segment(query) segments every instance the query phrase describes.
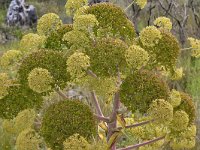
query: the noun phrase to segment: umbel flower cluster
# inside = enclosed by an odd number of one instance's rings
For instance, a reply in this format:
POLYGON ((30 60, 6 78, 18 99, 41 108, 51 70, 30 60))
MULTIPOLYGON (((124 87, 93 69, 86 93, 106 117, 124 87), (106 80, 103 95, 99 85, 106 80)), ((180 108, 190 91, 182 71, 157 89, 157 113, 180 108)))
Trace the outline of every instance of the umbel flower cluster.
MULTIPOLYGON (((176 66, 180 52, 179 42, 171 32, 172 24, 168 18, 162 16, 156 19, 152 25, 144 28, 137 37, 133 24, 121 8, 109 3, 101 3, 89 6, 86 0, 68 0, 66 4, 66 11, 73 19, 73 24, 63 24, 58 15, 53 13, 46 14, 39 19, 36 33, 30 33, 22 38, 19 49, 5 52, 0 59, 2 70, 0 74, 0 116, 3 120, 0 138, 7 140, 0 140, 0 150, 9 147, 19 150, 37 150, 41 149, 62 150, 127 150, 135 148, 142 150, 154 150, 169 146, 174 149, 194 148, 195 144, 196 131, 195 120, 196 116, 194 103, 189 95, 170 88, 167 81, 181 80, 184 71, 176 66), (81 89, 82 99, 77 99, 70 96, 68 91, 77 89, 81 89)), ((189 38, 196 58, 197 57, 200 43, 197 39, 189 38)), ((136 2, 141 8, 145 8, 146 0, 137 0, 136 2)))

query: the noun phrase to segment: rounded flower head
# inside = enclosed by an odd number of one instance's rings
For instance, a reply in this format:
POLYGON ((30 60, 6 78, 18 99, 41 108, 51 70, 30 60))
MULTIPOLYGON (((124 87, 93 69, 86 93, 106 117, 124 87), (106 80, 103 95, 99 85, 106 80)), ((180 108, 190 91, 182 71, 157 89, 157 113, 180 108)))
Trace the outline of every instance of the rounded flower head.
POLYGON ((177 111, 174 113, 173 120, 171 126, 172 129, 176 131, 180 131, 186 129, 188 125, 189 121, 189 117, 187 113, 185 111, 179 110, 181 111, 177 111))
POLYGON ((148 47, 152 47, 156 45, 162 37, 161 33, 156 27, 152 26, 149 26, 145 28, 141 31, 140 35, 140 39, 143 45, 148 47))
POLYGON ((0 73, 0 99, 7 95, 8 94, 8 90, 7 92, 9 86, 11 83, 7 74, 5 73, 0 73))
POLYGON ((68 31, 65 35, 64 33, 63 40, 64 41, 65 41, 69 43, 69 44, 73 46, 73 48, 77 49, 78 48, 82 47, 83 48, 87 47, 90 43, 88 36, 83 32, 77 30, 73 30, 69 32, 68 31))
POLYGON ((45 36, 41 36, 37 34, 31 33, 28 34, 23 36, 20 42, 20 50, 24 52, 30 52, 36 50, 37 50, 42 47, 42 46, 45 42, 45 36))
POLYGON ((147 52, 143 49, 140 47, 136 45, 132 45, 134 46, 129 47, 126 51, 125 55, 126 59, 127 62, 130 67, 135 69, 139 69, 147 64, 148 60, 149 60, 149 56, 147 52))
POLYGON ((183 73, 183 68, 181 67, 182 68, 177 68, 173 71, 175 72, 170 73, 170 76, 169 76, 171 80, 181 80, 184 74, 183 73))
POLYGON ((66 14, 70 16, 74 15, 75 12, 80 8, 85 5, 87 5, 88 0, 67 0, 67 2, 65 6, 66 10, 66 14))
POLYGON ((173 117, 173 109, 172 105, 168 102, 162 99, 156 99, 158 100, 154 100, 150 106, 150 108, 148 110, 148 114, 154 119, 156 119, 156 122, 159 123, 169 124, 172 121, 173 117))
POLYGON ((44 15, 38 20, 37 29, 39 35, 43 35, 47 36, 52 32, 57 30, 62 26, 62 22, 57 14, 51 13, 49 13, 44 15))
POLYGON ((90 68, 90 58, 86 55, 84 53, 78 52, 76 52, 68 58, 67 63, 67 70, 73 78, 74 77, 82 77, 85 73, 85 72, 88 68, 89 66, 90 68))
POLYGON ((30 128, 27 129, 21 132, 18 136, 16 140, 16 146, 17 150, 38 150, 40 145, 42 142, 42 141, 39 137, 39 136, 36 132, 36 131, 30 128))
POLYGON ((142 9, 146 6, 147 2, 147 0, 136 0, 136 4, 139 5, 140 8, 142 9))
POLYGON ((80 15, 76 17, 75 16, 75 20, 73 26, 73 27, 75 30, 79 30, 89 32, 93 30, 92 28, 98 25, 98 22, 95 16, 96 15, 88 14, 86 15, 80 15))
POLYGON ((15 133, 19 133, 28 128, 31 128, 35 120, 36 114, 34 110, 32 109, 26 109, 24 110, 19 113, 18 114, 14 120, 14 123, 15 133))
POLYGON ((139 110, 139 112, 143 114, 146 113, 151 103, 156 99, 168 99, 169 95, 169 90, 167 85, 159 76, 154 74, 153 72, 145 70, 140 70, 128 75, 121 85, 120 92, 120 97, 121 101, 127 108, 133 112, 139 110))
POLYGON ((192 38, 188 38, 189 41, 192 48, 193 48, 192 52, 192 56, 198 58, 200 57, 200 40, 192 38))
POLYGON ((21 55, 21 52, 17 50, 10 50, 6 52, 5 52, 1 58, 0 59, 0 64, 2 68, 7 68, 8 67, 18 60, 21 55))
POLYGON ((65 101, 61 101, 50 106, 45 113, 42 121, 41 134, 44 138, 45 142, 50 146, 50 148, 58 150, 63 149, 64 146, 63 143, 66 139, 75 134, 78 134, 83 137, 87 140, 89 140, 93 137, 95 137, 97 133, 95 119, 91 110, 88 105, 85 104, 77 100, 70 100, 66 99, 65 101))
POLYGON ((29 73, 28 78, 29 87, 34 91, 40 93, 46 92, 50 90, 51 90, 51 85, 53 82, 53 78, 47 69, 40 68, 36 68, 34 69, 29 73))
POLYGON ((2 125, 3 130, 4 130, 9 133, 14 134, 15 132, 14 128, 14 124, 13 120, 4 119, 2 125))
POLYGON ((156 27, 165 29, 170 31, 172 28, 172 23, 170 19, 166 17, 158 17, 154 22, 154 24, 156 27))
POLYGON ((181 136, 185 138, 195 137, 197 133, 197 130, 196 125, 192 125, 188 127, 187 128, 187 129, 181 132, 181 136))
POLYGON ((177 91, 173 89, 170 94, 170 98, 169 101, 172 106, 175 107, 179 106, 181 102, 181 96, 180 92, 177 91))
POLYGON ((63 144, 64 146, 64 150, 88 150, 90 149, 90 145, 85 138, 79 135, 79 134, 75 134, 71 136, 65 140, 63 144))

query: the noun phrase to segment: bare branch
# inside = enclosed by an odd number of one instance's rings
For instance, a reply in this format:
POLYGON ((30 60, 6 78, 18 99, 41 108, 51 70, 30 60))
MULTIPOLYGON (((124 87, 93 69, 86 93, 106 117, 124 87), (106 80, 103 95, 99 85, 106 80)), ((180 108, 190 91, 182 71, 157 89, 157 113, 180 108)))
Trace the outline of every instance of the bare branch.
POLYGON ((94 114, 95 118, 97 119, 108 123, 110 120, 108 117, 98 116, 100 115, 94 114))
MULTIPOLYGON (((138 123, 126 126, 124 127, 127 128, 132 128, 144 125, 151 123, 155 121, 154 119, 146 121, 145 121, 138 123)), ((117 128, 120 130, 123 128, 121 127, 117 128)))
POLYGON ((93 101, 94 105, 98 115, 103 117, 103 114, 97 99, 96 95, 94 91, 92 91, 91 94, 93 101))
POLYGON ((158 141, 161 140, 162 140, 166 137, 164 136, 151 140, 147 141, 143 143, 138 144, 124 148, 118 149, 116 150, 130 150, 144 146, 158 141))

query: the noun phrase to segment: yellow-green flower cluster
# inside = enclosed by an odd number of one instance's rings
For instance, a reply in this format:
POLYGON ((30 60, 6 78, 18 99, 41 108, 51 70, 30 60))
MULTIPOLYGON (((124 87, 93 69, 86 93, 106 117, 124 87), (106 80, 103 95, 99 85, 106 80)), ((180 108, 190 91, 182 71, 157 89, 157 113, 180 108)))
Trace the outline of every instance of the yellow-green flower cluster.
POLYGON ((8 91, 7 90, 11 83, 7 74, 5 73, 0 73, 0 99, 7 95, 8 93, 8 91))
POLYGON ((200 57, 200 40, 192 38, 188 38, 189 41, 192 48, 193 48, 192 52, 192 56, 198 58, 200 57))
POLYGON ((196 134, 196 127, 193 123, 191 126, 189 126, 181 131, 174 131, 168 134, 168 137, 167 135, 166 140, 170 141, 170 145, 174 150, 178 149, 176 150, 183 149, 190 149, 194 147, 195 147, 195 142, 196 138, 195 140, 196 134))
POLYGON ((87 47, 90 43, 90 41, 87 35, 83 32, 77 30, 73 30, 71 31, 66 33, 63 37, 63 41, 65 41, 69 43, 69 44, 73 46, 71 48, 73 47, 75 49, 79 49, 80 47, 83 48, 87 47))
POLYGON ((147 64, 148 60, 149 60, 149 56, 147 52, 142 48, 136 45, 133 45, 127 49, 125 54, 126 60, 128 64, 131 68, 138 69, 139 69, 147 64))
POLYGON ((147 2, 147 0, 136 0, 136 4, 142 9, 146 6, 147 2))
POLYGON ((5 119, 2 124, 3 130, 4 130, 8 133, 12 133, 11 134, 15 133, 14 124, 13 120, 11 120, 5 119))
POLYGON ((175 138, 171 140, 170 145, 174 150, 178 150, 186 148, 186 149, 190 149, 194 147, 195 147, 196 141, 197 140, 193 137, 191 138, 175 138))
POLYGON ((39 145, 42 143, 40 138, 39 137, 39 136, 36 132, 36 131, 30 128, 27 129, 21 132, 17 138, 16 142, 16 146, 17 150, 37 150, 39 149, 39 145))
POLYGON ((7 68, 8 67, 17 61, 21 55, 21 52, 17 50, 10 50, 6 52, 5 52, 1 58, 0 59, 0 64, 2 68, 7 68))
POLYGON ((50 90, 52 86, 51 86, 53 82, 53 78, 47 69, 40 68, 36 68, 34 69, 29 73, 28 78, 28 83, 30 88, 34 91, 40 93, 46 92, 50 90))
POLYGON ((93 31, 93 27, 97 26, 98 24, 98 22, 95 16, 96 15, 89 14, 85 14, 87 15, 80 15, 76 17, 75 18, 73 25, 73 28, 76 30, 84 31, 89 32, 93 31))
POLYGON ((183 68, 182 67, 180 68, 176 68, 173 73, 170 73, 170 76, 169 76, 171 80, 181 80, 184 74, 183 73, 183 68))
POLYGON ((185 138, 191 137, 195 137, 197 132, 196 126, 194 125, 190 125, 192 126, 187 127, 187 129, 181 132, 181 136, 185 138))
POLYGON ((188 125, 189 121, 189 117, 187 113, 185 111, 179 110, 181 111, 177 111, 174 113, 173 120, 171 124, 171 128, 176 131, 180 131, 186 129, 188 125))
POLYGON ((158 17, 154 22, 154 24, 156 27, 165 29, 170 31, 172 28, 172 23, 170 19, 166 17, 158 17))
POLYGON ((152 47, 156 45, 162 37, 161 33, 156 27, 152 26, 149 26, 145 28, 141 31, 140 35, 140 39, 143 45, 148 47, 152 47))
POLYGON ((75 12, 74 17, 75 18, 80 15, 85 15, 86 14, 85 11, 90 7, 88 6, 84 6, 80 8, 75 12))
POLYGON ((169 101, 172 106, 175 107, 179 106, 181 102, 181 96, 180 92, 175 90, 176 89, 173 89, 170 94, 170 96, 169 101))
POLYGON ((73 78, 74 77, 82 77, 85 75, 85 71, 89 68, 87 67, 90 67, 90 58, 86 55, 84 53, 78 52, 76 52, 68 58, 67 63, 67 70, 73 78))
POLYGON ((51 34, 52 32, 56 31, 62 26, 62 22, 58 15, 54 13, 50 13, 43 15, 38 21, 37 27, 37 31, 39 35, 43 35, 47 36, 51 34))
POLYGON ((37 34, 31 33, 28 34, 23 36, 20 42, 20 50, 24 52, 30 52, 36 50, 37 50, 42 47, 45 42, 45 36, 41 36, 37 34))
POLYGON ((71 136, 65 140, 63 144, 64 146, 64 150, 88 150, 90 149, 90 145, 85 138, 79 135, 79 134, 75 134, 71 136))
POLYGON ((35 120, 36 116, 36 114, 34 110, 32 109, 26 109, 24 110, 17 115, 15 119, 14 117, 14 123, 15 133, 19 133, 26 129, 31 128, 35 120))
POLYGON ((157 123, 169 124, 172 121, 173 117, 173 109, 172 105, 168 102, 162 99, 156 99, 158 100, 154 100, 150 106, 149 111, 148 109, 148 114, 154 119, 155 119, 157 123))
POLYGON ((74 14, 77 10, 85 5, 87 5, 88 0, 67 0, 67 2, 65 6, 66 10, 66 14, 70 16, 74 15, 74 14))

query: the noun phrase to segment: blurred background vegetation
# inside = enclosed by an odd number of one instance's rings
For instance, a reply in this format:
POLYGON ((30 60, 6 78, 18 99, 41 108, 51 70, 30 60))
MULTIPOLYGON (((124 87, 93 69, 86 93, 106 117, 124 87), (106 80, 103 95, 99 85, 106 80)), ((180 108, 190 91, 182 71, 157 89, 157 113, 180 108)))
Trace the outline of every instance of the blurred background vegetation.
MULTIPOLYGON (((195 58, 191 57, 189 49, 186 51, 182 51, 178 65, 180 67, 184 67, 184 78, 179 82, 175 83, 179 90, 188 92, 193 98, 195 102, 197 108, 197 112, 198 120, 197 118, 198 130, 198 137, 197 141, 200 141, 200 58, 195 58)), ((24 34, 31 32, 35 32, 35 28, 27 28, 7 27, 5 22, 6 18, 7 9, 11 0, 1 0, 0 3, 0 56, 5 51, 11 49, 18 49, 18 42, 24 34)), ((148 5, 143 10, 139 10, 137 6, 133 5, 131 8, 126 11, 127 15, 131 21, 138 25, 136 27, 138 32, 143 28, 148 25, 152 24, 153 20, 157 17, 162 15, 169 16, 173 21, 177 19, 170 15, 177 15, 175 14, 166 14, 166 12, 161 9, 159 5, 158 0, 148 0, 148 5)), ((37 11, 38 19, 44 14, 51 12, 58 14, 64 23, 71 23, 72 19, 66 16, 65 10, 64 6, 67 0, 26 0, 26 4, 31 4, 35 6, 37 11)), ((193 12, 192 5, 187 7, 191 7, 187 13, 188 17, 187 19, 187 23, 184 27, 184 33, 186 37, 191 37, 200 38, 200 20, 197 19, 200 18, 200 0, 175 0, 178 5, 182 6, 184 1, 190 2, 194 3, 195 13, 193 12)), ((124 9, 130 4, 132 0, 110 0, 110 2, 120 5, 124 9)), ((181 31, 176 21, 173 27, 173 32, 181 42, 181 31)), ((181 17, 185 11, 178 7, 174 8, 180 16, 179 18, 181 22, 181 17)), ((182 47, 188 47, 188 43, 186 42, 182 43, 182 47)), ((196 150, 200 150, 200 142, 196 145, 196 150)), ((170 0, 160 0, 164 3, 170 2, 170 0)), ((174 11, 173 9, 170 11, 174 11)), ((1 135, 1 129, 0 132, 1 135)))

